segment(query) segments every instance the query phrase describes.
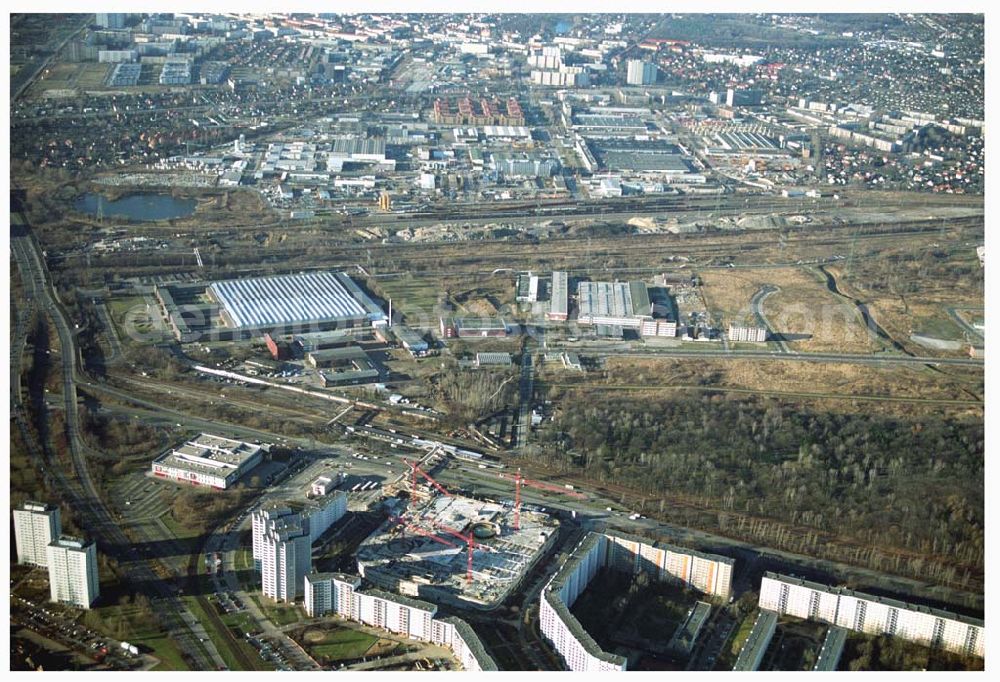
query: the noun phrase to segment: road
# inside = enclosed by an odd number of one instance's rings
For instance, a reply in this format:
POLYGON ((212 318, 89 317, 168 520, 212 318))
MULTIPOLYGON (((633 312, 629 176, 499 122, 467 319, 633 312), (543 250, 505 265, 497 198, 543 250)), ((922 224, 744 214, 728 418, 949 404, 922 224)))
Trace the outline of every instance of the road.
POLYGON ((38 76, 49 64, 58 53, 69 41, 85 29, 88 25, 89 15, 83 15, 87 17, 83 20, 78 28, 67 35, 45 59, 33 66, 29 64, 24 65, 12 80, 10 102, 13 102, 22 95, 27 88, 34 83, 38 76))
POLYGON ((771 285, 765 285, 752 296, 750 303, 752 314, 755 315, 760 324, 767 330, 768 337, 778 345, 782 353, 787 354, 791 352, 783 338, 778 335, 772 325, 770 324, 763 311, 763 303, 765 299, 773 293, 780 291, 778 287, 771 285))
MULTIPOLYGON (((44 465, 46 445, 35 443, 28 430, 19 392, 12 396, 12 410, 30 450, 34 453, 41 468, 55 478, 67 500, 78 513, 80 523, 97 542, 100 550, 115 557, 127 580, 149 596, 154 609, 172 639, 195 660, 198 667, 207 670, 224 666, 224 662, 211 641, 204 642, 191 630, 198 622, 178 598, 171 587, 154 572, 148 562, 136 558, 128 551, 133 545, 104 503, 91 478, 80 433, 76 386, 78 352, 73 332, 47 278, 47 274, 37 245, 32 238, 23 215, 12 213, 11 249, 24 283, 26 299, 51 319, 59 338, 66 437, 76 479, 70 479, 63 467, 57 464, 47 469, 44 465)), ((24 346, 11 348, 12 364, 10 370, 20 372, 20 357, 24 346)))
POLYGON ((519 385, 519 408, 515 448, 521 450, 527 444, 531 426, 531 411, 534 383, 534 369, 531 350, 526 342, 522 355, 519 385))
POLYGON ((774 351, 733 350, 727 352, 722 350, 688 350, 676 348, 666 348, 654 350, 650 348, 635 351, 620 349, 616 350, 582 349, 579 345, 569 344, 551 344, 555 349, 601 357, 674 358, 698 358, 708 360, 736 360, 745 359, 791 361, 838 364, 856 364, 880 366, 895 365, 953 365, 979 367, 984 367, 984 360, 971 358, 954 358, 909 356, 884 354, 879 355, 823 353, 793 353, 785 354, 774 351))
POLYGON ((965 321, 958 313, 959 310, 973 311, 982 313, 985 311, 981 308, 964 308, 948 307, 947 311, 952 320, 970 335, 970 340, 974 339, 980 342, 984 342, 984 332, 977 329, 972 325, 965 321))

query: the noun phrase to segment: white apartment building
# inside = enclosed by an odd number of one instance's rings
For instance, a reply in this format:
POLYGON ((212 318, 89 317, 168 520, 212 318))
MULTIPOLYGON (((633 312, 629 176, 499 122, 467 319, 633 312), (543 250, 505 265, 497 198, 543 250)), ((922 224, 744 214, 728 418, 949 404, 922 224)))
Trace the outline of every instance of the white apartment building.
POLYGON ((294 514, 289 507, 275 503, 255 510, 251 513, 252 531, 252 555, 255 562, 255 568, 259 571, 262 557, 265 531, 273 521, 294 514))
POLYGON ((640 329, 640 333, 642 337, 663 337, 672 338, 677 336, 677 323, 673 320, 659 319, 657 320, 643 320, 640 329))
POLYGON ((94 543, 67 536, 61 536, 47 546, 47 560, 49 575, 51 601, 71 604, 88 610, 99 594, 99 579, 96 555, 96 547, 94 543))
POLYGON ((279 503, 270 504, 256 510, 251 514, 252 530, 252 550, 256 568, 259 570, 265 532, 278 520, 293 516, 299 517, 303 524, 303 528, 307 531, 310 545, 314 543, 335 523, 343 517, 347 510, 347 495, 341 490, 315 501, 301 511, 295 512, 287 505, 279 503))
POLYGON ((446 646, 452 649, 466 671, 496 670, 496 664, 485 651, 479 638, 468 624, 457 618, 434 619, 438 606, 427 602, 378 590, 359 591, 360 577, 338 573, 311 573, 305 577, 305 610, 310 617, 332 614, 413 638, 446 646))
POLYGON ((540 615, 541 631, 562 656, 568 669, 575 671, 601 672, 627 669, 627 658, 603 651, 568 610, 601 567, 608 566, 631 573, 646 572, 659 580, 676 580, 709 594, 725 598, 730 595, 733 560, 725 557, 705 554, 635 537, 615 534, 589 533, 573 551, 569 559, 542 590, 540 601, 540 615))
POLYGON ((730 341, 737 342, 747 342, 762 343, 766 342, 767 332, 765 328, 757 327, 736 326, 731 324, 728 329, 728 337, 730 341))
POLYGON ((626 84, 631 85, 649 85, 656 83, 657 72, 657 68, 655 64, 639 60, 629 60, 627 63, 626 84))
POLYGON ((264 532, 261 550, 261 573, 263 594, 277 601, 292 602, 304 591, 304 577, 311 569, 311 546, 307 529, 297 514, 276 519, 264 532))
POLYGON ((985 638, 983 621, 954 614, 941 610, 825 585, 769 572, 762 579, 759 603, 760 608, 807 619, 820 621, 848 629, 873 635, 887 634, 961 654, 984 657, 985 638))
POLYGON ((342 491, 336 491, 335 493, 325 496, 301 513, 308 522, 310 544, 314 543, 335 523, 343 517, 347 510, 347 495, 342 491))
POLYGON ((13 512, 18 563, 46 567, 48 563, 48 545, 59 537, 61 530, 60 511, 58 507, 38 502, 27 501, 13 512))

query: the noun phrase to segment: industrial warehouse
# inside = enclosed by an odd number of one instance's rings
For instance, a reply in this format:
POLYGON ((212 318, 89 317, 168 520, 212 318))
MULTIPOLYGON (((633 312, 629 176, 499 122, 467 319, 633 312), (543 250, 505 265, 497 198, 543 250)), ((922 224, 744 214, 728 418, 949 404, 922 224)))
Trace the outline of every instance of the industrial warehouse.
POLYGON ((227 327, 242 329, 284 329, 299 328, 311 325, 351 327, 382 323, 387 319, 380 307, 375 303, 344 273, 319 272, 315 273, 215 282, 208 286, 208 296, 221 306, 221 317, 227 327))
POLYGON ((362 543, 357 552, 358 570, 365 579, 385 589, 420 598, 456 603, 466 607, 491 608, 500 603, 516 586, 553 540, 559 522, 543 513, 520 510, 518 522, 513 520, 514 510, 502 505, 459 496, 446 495, 434 498, 418 510, 414 520, 401 523, 391 520, 378 529, 362 543))
POLYGON ((652 320, 652 307, 646 285, 640 281, 626 282, 579 282, 578 289, 578 323, 592 325, 612 325, 627 328, 640 328, 644 320, 652 320))
POLYGON ((197 438, 165 452, 152 462, 152 472, 154 476, 219 489, 227 489, 261 462, 266 445, 256 445, 209 434, 202 433, 197 438))
POLYGON ((620 534, 589 533, 575 548, 567 561, 543 589, 540 596, 540 615, 541 631, 563 658, 570 671, 626 671, 628 662, 625 657, 605 652, 586 631, 569 609, 601 568, 607 566, 631 573, 646 572, 659 581, 676 581, 694 588, 710 596, 729 598, 734 560, 721 556, 701 553, 691 550, 620 534))

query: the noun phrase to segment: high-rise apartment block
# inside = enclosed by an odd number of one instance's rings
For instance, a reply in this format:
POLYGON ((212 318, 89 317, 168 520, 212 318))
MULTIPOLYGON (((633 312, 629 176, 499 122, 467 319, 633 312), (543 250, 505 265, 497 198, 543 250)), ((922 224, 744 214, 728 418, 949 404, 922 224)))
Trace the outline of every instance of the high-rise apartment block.
POLYGON ((27 501, 14 511, 15 540, 17 551, 18 563, 44 567, 48 565, 47 550, 48 545, 59 537, 61 530, 60 511, 58 507, 38 502, 27 501))
POLYGON ((68 536, 61 536, 48 545, 47 552, 51 600, 55 602, 68 603, 88 610, 99 594, 99 579, 96 555, 96 546, 92 541, 88 542, 81 539, 68 536))

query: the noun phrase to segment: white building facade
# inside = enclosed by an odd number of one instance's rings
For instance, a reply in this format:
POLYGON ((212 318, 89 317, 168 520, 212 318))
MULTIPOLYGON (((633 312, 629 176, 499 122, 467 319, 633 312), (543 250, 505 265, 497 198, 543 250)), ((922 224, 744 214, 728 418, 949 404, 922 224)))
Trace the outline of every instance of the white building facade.
POLYGON ((983 621, 935 609, 830 586, 768 572, 762 579, 759 603, 760 608, 805 619, 820 621, 847 629, 872 635, 888 634, 928 646, 937 647, 959 654, 984 657, 985 638, 983 621))
POLYGON ((303 521, 296 515, 280 518, 264 531, 261 552, 261 574, 263 594, 275 600, 290 603, 303 593, 305 576, 311 569, 311 545, 307 531, 303 526, 303 521))
POLYGON ((51 505, 28 501, 13 511, 14 518, 15 542, 17 551, 18 563, 46 567, 48 563, 48 545, 60 537, 61 529, 60 508, 51 505))
POLYGON ((331 614, 401 635, 446 646, 452 649, 466 671, 496 670, 496 664, 485 651, 479 638, 468 624, 457 618, 435 619, 437 606, 428 602, 377 590, 359 591, 360 577, 339 573, 311 573, 305 577, 305 609, 310 618, 331 614))
POLYGON ((728 336, 730 341, 737 342, 745 342, 762 343, 766 342, 767 332, 766 328, 756 327, 750 327, 730 325, 728 329, 728 336))
POLYGON ((68 603, 88 610, 99 594, 99 579, 96 555, 96 547, 94 543, 67 536, 61 536, 47 546, 47 559, 49 575, 51 602, 68 603))

